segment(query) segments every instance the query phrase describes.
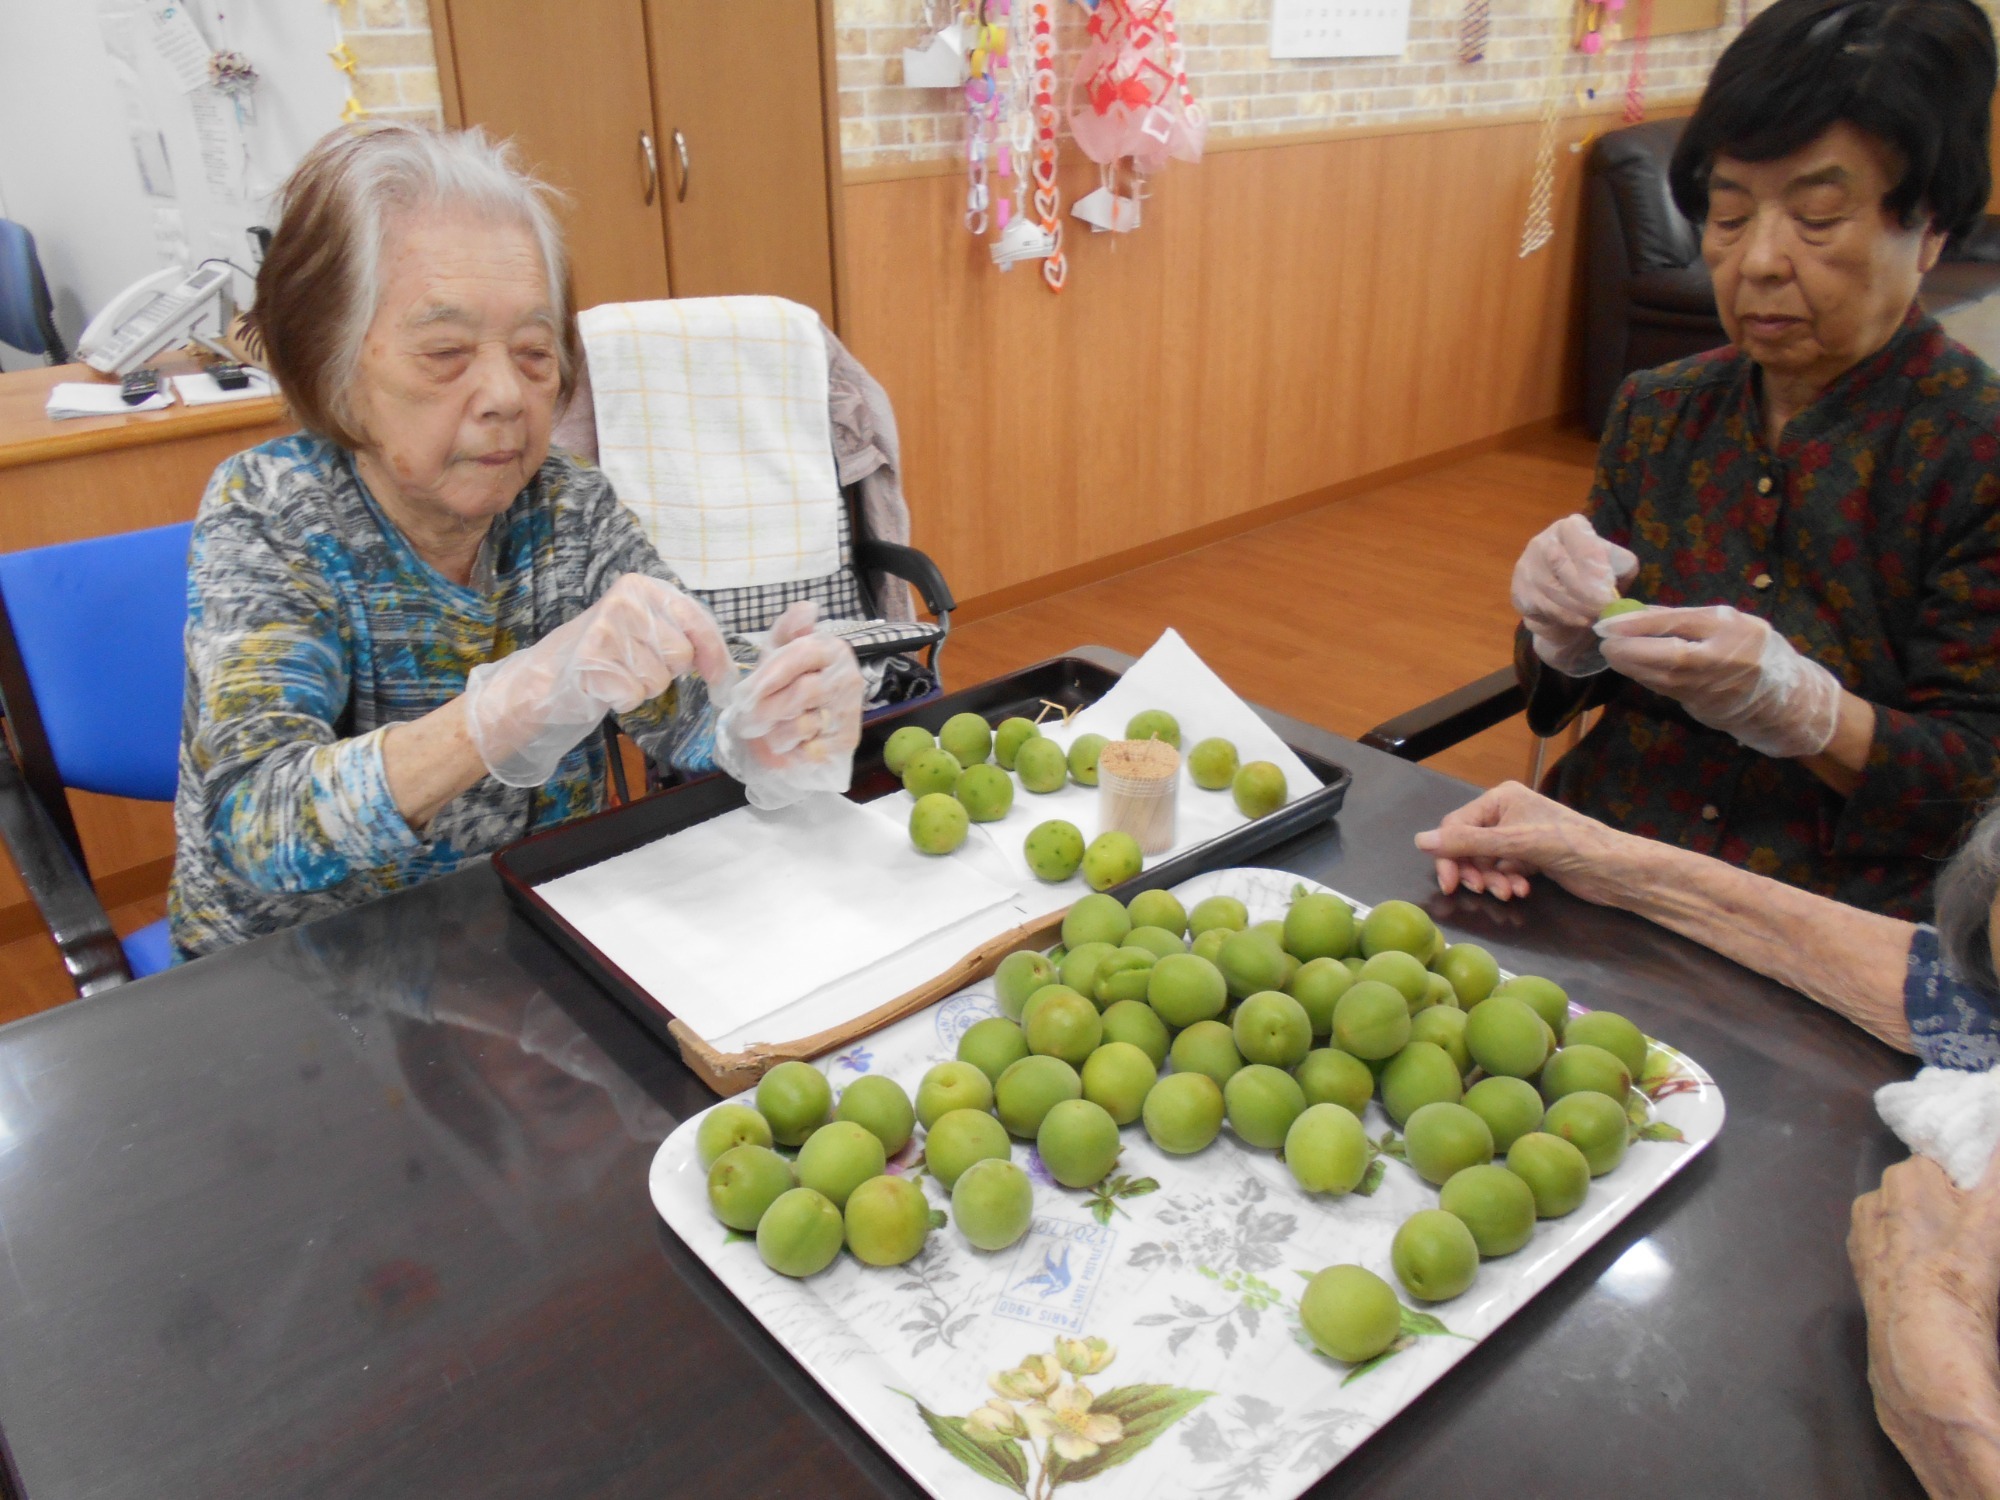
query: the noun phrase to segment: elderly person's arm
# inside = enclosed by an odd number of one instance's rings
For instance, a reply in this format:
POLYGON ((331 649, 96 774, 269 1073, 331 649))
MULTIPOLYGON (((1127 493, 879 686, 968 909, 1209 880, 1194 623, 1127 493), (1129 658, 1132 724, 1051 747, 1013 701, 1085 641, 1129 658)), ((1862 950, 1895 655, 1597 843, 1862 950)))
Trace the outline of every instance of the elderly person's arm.
POLYGON ((1934 1500, 1996 1500, 2000 1495, 2000 1165, 1989 1165, 1979 1186, 1961 1193, 1937 1163, 1918 1156, 1888 1169, 1878 1190, 1855 1201, 1848 1248, 1867 1313, 1869 1372, 1878 1418, 1934 1500))
POLYGON ((1864 912, 1691 851, 1619 832, 1515 783, 1506 783, 1449 815, 1437 829, 1417 835, 1417 846, 1437 860, 1440 888, 1448 893, 1460 887, 1506 900, 1528 895, 1530 876, 1543 874, 1583 900, 1634 912, 1810 997, 1900 1050, 1915 1051, 1905 1004, 1905 981, 1916 927, 1907 922, 1864 912))

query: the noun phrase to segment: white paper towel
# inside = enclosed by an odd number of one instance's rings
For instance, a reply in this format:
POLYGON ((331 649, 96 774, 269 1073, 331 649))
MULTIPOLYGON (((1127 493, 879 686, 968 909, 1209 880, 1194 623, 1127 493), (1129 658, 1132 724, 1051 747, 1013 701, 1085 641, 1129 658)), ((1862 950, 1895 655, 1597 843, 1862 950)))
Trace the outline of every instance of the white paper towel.
MULTIPOLYGON (((925 857, 910 845, 907 834, 840 796, 823 794, 776 813, 742 808, 538 887, 543 899, 617 966, 705 1039, 726 1037, 821 988, 879 963, 921 938, 1008 903, 1010 892, 966 862, 925 857)), ((854 1013, 861 1013, 891 996, 883 994, 854 1013)))
POLYGON ((1875 1096, 1879 1115, 1912 1151, 1929 1156, 1945 1168, 1960 1189, 1971 1190, 1981 1179, 2000 1141, 2000 1068, 1981 1073, 1925 1066, 1913 1080, 1883 1086, 1875 1096))

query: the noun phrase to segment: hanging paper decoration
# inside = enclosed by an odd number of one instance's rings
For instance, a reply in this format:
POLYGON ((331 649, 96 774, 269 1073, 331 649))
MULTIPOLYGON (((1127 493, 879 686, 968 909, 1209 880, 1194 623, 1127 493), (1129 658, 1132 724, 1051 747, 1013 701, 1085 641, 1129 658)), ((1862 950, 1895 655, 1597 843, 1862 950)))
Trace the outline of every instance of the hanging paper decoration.
POLYGON ((923 12, 923 41, 917 46, 903 50, 903 84, 913 88, 957 88, 968 78, 969 39, 974 29, 955 9, 947 10, 939 0, 925 0, 923 12))
POLYGON ((1653 0, 1636 0, 1637 7, 1633 56, 1626 89, 1624 120, 1626 124, 1637 124, 1645 118, 1644 98, 1646 79, 1647 55, 1653 16, 1653 0))
POLYGON ((1072 82, 1069 109, 1070 128, 1084 154, 1105 167, 1127 157, 1142 175, 1159 171, 1170 158, 1199 162, 1205 141, 1205 117, 1191 90, 1172 0, 1098 0, 1088 24, 1090 38, 1072 82))
POLYGON ((1066 281, 1067 260, 1062 248, 1061 198, 1057 175, 1057 116, 1053 21, 1050 0, 1032 0, 1033 75, 1031 81, 1035 135, 1033 174, 1036 213, 1050 247, 1043 266, 1043 278, 1053 293, 1060 293, 1066 281))
MULTIPOLYGON (((1555 44, 1545 65, 1544 96, 1536 155, 1532 172, 1529 202, 1519 254, 1522 259, 1544 247, 1553 237, 1552 202, 1564 62, 1571 48, 1571 39, 1558 24, 1555 44)), ((1602 6, 1580 5, 1578 25, 1582 26, 1584 10, 1601 10, 1602 6)))
POLYGON ((1461 64, 1470 65, 1483 60, 1490 29, 1490 11, 1489 0, 1467 0, 1461 19, 1458 59, 1461 64))

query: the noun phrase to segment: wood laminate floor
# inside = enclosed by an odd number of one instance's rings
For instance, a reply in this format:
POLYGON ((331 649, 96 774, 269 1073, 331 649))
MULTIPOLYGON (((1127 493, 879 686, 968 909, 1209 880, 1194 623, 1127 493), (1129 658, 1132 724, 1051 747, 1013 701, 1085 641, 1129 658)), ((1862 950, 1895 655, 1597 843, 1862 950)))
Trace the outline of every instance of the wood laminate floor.
MULTIPOLYGON (((960 687, 1088 643, 1139 653, 1172 625, 1241 695, 1353 737, 1400 712, 1509 663, 1514 619, 1507 597, 1512 566, 1527 538, 1558 517, 1581 507, 1589 485, 1594 446, 1580 434, 1559 433, 1374 490, 1107 580, 955 628, 943 660, 947 687, 960 687)), ((0 1023, 61 1004, 72 994, 51 942, 39 934, 0 947, 0 1023)), ((1482 786, 1524 775, 1532 745, 1518 717, 1436 757, 1431 766, 1482 786)), ((113 923, 125 934, 164 915, 164 895, 114 910, 113 923)))

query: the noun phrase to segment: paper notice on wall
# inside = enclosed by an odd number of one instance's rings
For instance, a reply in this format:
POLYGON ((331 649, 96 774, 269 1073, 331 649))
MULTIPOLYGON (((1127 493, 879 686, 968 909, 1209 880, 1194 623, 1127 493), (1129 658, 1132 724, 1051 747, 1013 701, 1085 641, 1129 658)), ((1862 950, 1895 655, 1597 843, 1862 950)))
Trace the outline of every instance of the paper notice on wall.
POLYGON ((209 60, 212 52, 183 0, 151 0, 146 12, 150 25, 152 46, 168 64, 182 90, 188 92, 207 87, 210 83, 209 60))
POLYGON ((212 193, 219 199, 232 199, 238 194, 235 178, 239 154, 235 124, 231 110, 223 98, 211 92, 192 95, 189 101, 205 178, 212 193))
POLYGON ((1400 56, 1407 48, 1410 24, 1410 0, 1274 0, 1270 54, 1275 59, 1400 56))

